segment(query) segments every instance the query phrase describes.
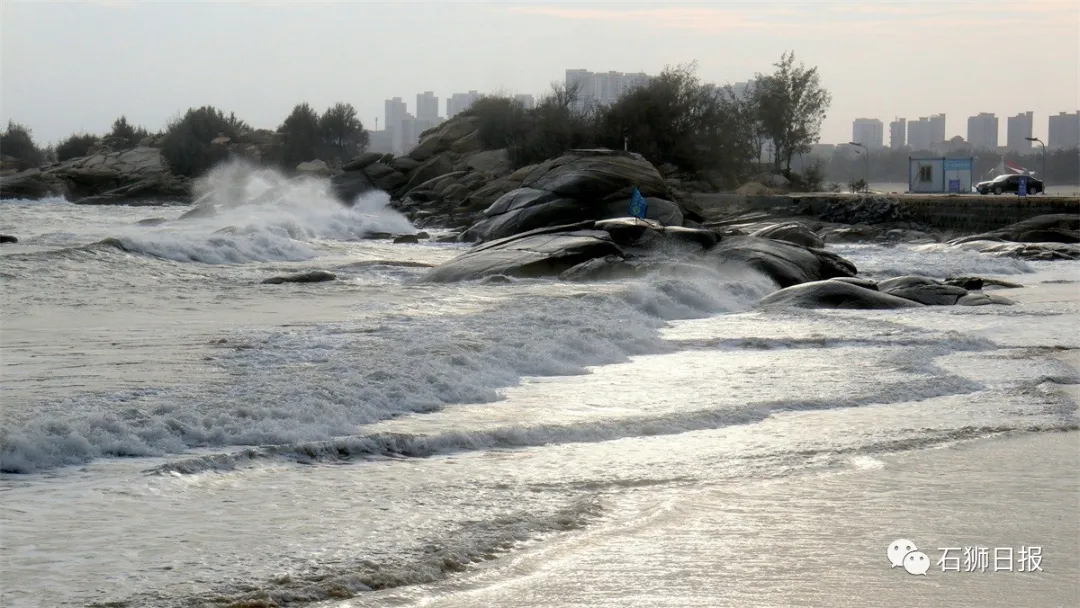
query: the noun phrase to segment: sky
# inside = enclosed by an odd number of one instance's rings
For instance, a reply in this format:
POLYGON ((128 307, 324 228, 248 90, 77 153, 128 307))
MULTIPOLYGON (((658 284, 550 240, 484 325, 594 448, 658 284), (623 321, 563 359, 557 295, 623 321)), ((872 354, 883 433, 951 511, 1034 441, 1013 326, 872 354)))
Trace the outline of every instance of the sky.
POLYGON ((188 108, 210 104, 237 115, 256 127, 276 128, 296 103, 307 101, 319 111, 339 101, 353 103, 366 127, 383 122, 383 100, 399 96, 414 114, 416 94, 430 89, 440 97, 440 115, 451 93, 469 91, 541 94, 569 68, 658 74, 666 66, 695 62, 701 79, 719 83, 744 81, 771 69, 784 51, 794 51, 798 61, 817 68, 833 102, 821 130, 821 143, 849 142, 855 117, 880 118, 887 125, 894 118, 946 113, 946 136, 966 135, 967 117, 984 111, 998 114, 1003 145, 1007 116, 1034 110, 1034 135, 1046 141, 1047 115, 1080 109, 1080 4, 1077 0, 888 2, 530 2, 441 2, 99 1, 63 2, 0 0, 0 119, 29 125, 38 143, 54 143, 75 132, 105 133, 118 115, 155 131, 188 108))

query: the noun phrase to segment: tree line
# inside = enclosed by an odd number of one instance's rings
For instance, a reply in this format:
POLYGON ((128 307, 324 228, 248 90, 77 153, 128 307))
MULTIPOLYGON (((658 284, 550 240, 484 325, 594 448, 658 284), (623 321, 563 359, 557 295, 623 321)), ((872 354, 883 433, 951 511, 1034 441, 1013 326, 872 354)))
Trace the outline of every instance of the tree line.
MULTIPOLYGON (((113 150, 123 150, 137 146, 149 137, 158 140, 162 153, 173 172, 179 175, 198 176, 229 157, 229 147, 220 143, 223 136, 230 143, 252 143, 254 131, 245 121, 212 106, 190 109, 170 122, 163 131, 152 133, 140 126, 132 126, 123 115, 114 122, 110 131, 102 136, 76 132, 54 146, 40 147, 34 142, 30 128, 11 121, 0 135, 0 149, 3 155, 13 158, 17 169, 24 170, 52 162, 60 162, 88 155, 101 143, 113 150)), ((294 169, 299 163, 319 159, 329 162, 347 161, 366 150, 370 138, 352 104, 336 103, 320 114, 305 102, 296 105, 277 130, 279 146, 270 146, 269 162, 287 170, 294 169)))
POLYGON ((479 137, 485 149, 506 148, 512 164, 519 167, 551 158, 573 148, 597 146, 635 151, 657 166, 667 164, 690 173, 712 175, 713 181, 732 185, 750 173, 762 170, 758 162, 769 141, 771 169, 791 176, 792 161, 818 141, 821 123, 831 102, 831 96, 821 85, 818 70, 795 62, 794 52, 784 53, 770 74, 757 74, 745 91, 704 82, 696 75, 696 63, 666 68, 659 76, 631 90, 607 107, 582 108, 581 91, 558 84, 531 109, 509 96, 488 96, 480 98, 464 113, 477 117, 479 137))

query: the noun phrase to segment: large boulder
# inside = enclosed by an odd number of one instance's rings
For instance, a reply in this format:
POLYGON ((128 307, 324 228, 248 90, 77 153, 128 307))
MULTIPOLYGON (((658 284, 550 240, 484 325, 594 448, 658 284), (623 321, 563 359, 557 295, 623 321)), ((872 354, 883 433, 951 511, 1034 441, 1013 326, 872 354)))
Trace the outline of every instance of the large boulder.
POLYGON ((502 238, 548 226, 566 224, 586 220, 584 209, 575 199, 563 197, 553 192, 532 188, 518 188, 504 194, 482 213, 485 219, 470 227, 463 236, 463 240, 486 241, 502 238))
POLYGON ((636 186, 643 196, 663 197, 667 195, 667 186, 655 167, 638 154, 611 150, 575 150, 574 152, 540 165, 522 182, 522 186, 549 191, 560 195, 582 199, 629 199, 632 189, 636 186))
POLYGON ((974 241, 1004 241, 1018 243, 1080 243, 1080 215, 1074 214, 1048 214, 1031 218, 1009 225, 997 230, 953 240, 949 244, 959 244, 974 241))
POLYGON ((883 293, 929 305, 955 305, 964 296, 968 294, 968 290, 959 286, 946 284, 927 277, 908 275, 882 281, 877 284, 878 290, 883 293))
POLYGON ((442 123, 434 128, 422 133, 418 145, 408 154, 412 159, 423 162, 440 153, 449 151, 454 144, 477 131, 477 118, 470 116, 457 116, 442 123))
POLYGON ((553 227, 540 229, 479 245, 467 252, 438 266, 427 273, 425 280, 433 282, 446 282, 478 279, 493 275, 528 277, 555 276, 587 260, 613 255, 623 257, 623 253, 607 232, 589 229, 586 224, 553 227))
POLYGON ((0 199, 22 199, 37 200, 43 198, 58 196, 62 197, 66 195, 66 187, 58 178, 43 174, 38 168, 6 176, 0 177, 0 199))
POLYGON ((376 189, 375 185, 369 176, 362 170, 350 170, 337 174, 330 178, 330 183, 332 191, 337 198, 347 205, 351 206, 357 197, 369 191, 376 189))
POLYGON ((919 307, 923 304, 866 288, 847 282, 835 280, 827 280, 804 283, 784 288, 761 299, 760 306, 764 308, 817 308, 840 309, 895 309, 919 307))
POLYGON ((718 245, 709 251, 708 255, 721 263, 733 263, 749 267, 769 277, 782 288, 804 283, 838 277, 854 277, 857 273, 855 266, 849 261, 831 252, 777 240, 751 236, 733 236, 722 239, 718 245))
POLYGON ((750 234, 754 236, 774 239, 793 243, 809 247, 824 248, 825 244, 823 239, 803 224, 799 222, 787 222, 761 229, 750 234))
POLYGON ((406 176, 385 162, 380 161, 366 166, 363 171, 371 181, 375 187, 385 192, 393 192, 405 184, 409 180, 406 176))
POLYGON ((475 171, 500 175, 509 173, 512 167, 507 151, 504 147, 503 149, 485 151, 470 155, 464 160, 467 167, 475 171))
POLYGON ((342 166, 342 170, 346 172, 360 170, 378 161, 382 158, 383 154, 372 152, 366 152, 354 158, 342 166))
POLYGON ((406 193, 410 190, 428 181, 450 173, 454 172, 454 164, 444 155, 438 155, 432 157, 410 172, 404 190, 406 193))

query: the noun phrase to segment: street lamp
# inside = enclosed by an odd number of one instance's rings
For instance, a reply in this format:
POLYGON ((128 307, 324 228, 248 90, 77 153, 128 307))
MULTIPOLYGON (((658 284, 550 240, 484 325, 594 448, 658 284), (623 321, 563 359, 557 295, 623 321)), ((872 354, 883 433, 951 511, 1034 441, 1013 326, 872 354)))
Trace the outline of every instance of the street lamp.
POLYGON ((868 148, 864 145, 860 143, 856 142, 849 142, 849 145, 851 145, 863 148, 866 161, 866 166, 864 180, 864 188, 867 193, 869 192, 869 157, 868 148))
POLYGON ((1045 196, 1046 190, 1045 158, 1046 152, 1046 146, 1038 137, 1025 137, 1026 141, 1037 142, 1042 146, 1041 173, 1040 178, 1043 183, 1042 192, 1045 196))

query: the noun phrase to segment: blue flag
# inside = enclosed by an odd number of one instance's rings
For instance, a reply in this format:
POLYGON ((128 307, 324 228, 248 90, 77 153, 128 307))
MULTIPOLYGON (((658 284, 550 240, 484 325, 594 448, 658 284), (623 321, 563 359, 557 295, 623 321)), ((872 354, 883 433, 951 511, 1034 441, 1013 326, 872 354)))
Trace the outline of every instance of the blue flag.
POLYGON ((638 218, 644 219, 647 211, 647 203, 644 197, 640 193, 637 187, 634 187, 632 193, 630 201, 630 206, 629 210, 631 215, 638 218))

